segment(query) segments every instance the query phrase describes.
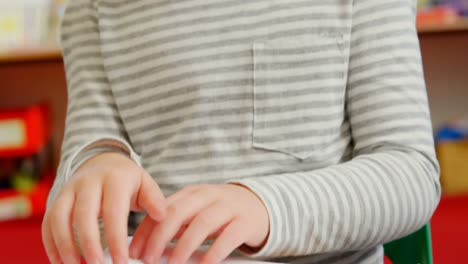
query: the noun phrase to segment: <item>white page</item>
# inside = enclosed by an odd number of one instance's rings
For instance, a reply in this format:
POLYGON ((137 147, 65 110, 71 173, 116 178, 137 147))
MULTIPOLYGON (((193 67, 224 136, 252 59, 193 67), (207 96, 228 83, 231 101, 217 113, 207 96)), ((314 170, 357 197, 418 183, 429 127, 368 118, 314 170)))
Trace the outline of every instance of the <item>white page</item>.
MULTIPOLYGON (((235 257, 237 258, 229 258, 222 262, 224 264, 267 264, 268 262, 255 261, 247 259, 241 258, 235 257)), ((200 258, 203 254, 203 250, 198 250, 200 251, 195 252, 187 263, 188 264, 195 264, 199 263, 200 258)), ((112 264, 112 261, 110 256, 107 250, 106 249, 105 256, 105 264, 112 264)), ((168 252, 170 252, 169 248, 164 254, 159 263, 162 264, 166 264, 168 252)), ((142 261, 138 260, 130 259, 128 263, 131 264, 144 264, 142 261)), ((130 243, 132 238, 130 237, 128 241, 129 245, 130 243)))

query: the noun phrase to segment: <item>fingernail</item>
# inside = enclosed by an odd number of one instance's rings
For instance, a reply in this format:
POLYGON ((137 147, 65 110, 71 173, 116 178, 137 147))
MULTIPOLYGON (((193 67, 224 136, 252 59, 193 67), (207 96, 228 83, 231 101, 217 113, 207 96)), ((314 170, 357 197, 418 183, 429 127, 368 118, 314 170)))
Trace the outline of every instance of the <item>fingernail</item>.
POLYGON ((131 258, 135 259, 138 258, 138 251, 139 251, 137 247, 135 246, 131 246, 129 250, 129 254, 131 258))
POLYGON ((144 263, 150 264, 154 263, 154 257, 152 256, 145 256, 143 259, 144 263))
POLYGON ((162 210, 160 213, 159 220, 161 221, 165 219, 167 215, 167 214, 166 210, 162 210))
POLYGON ((159 222, 163 221, 166 217, 167 214, 165 209, 161 209, 163 210, 158 210, 158 213, 157 211, 156 216, 154 220, 158 222, 159 222))
POLYGON ((154 221, 158 222, 162 222, 164 220, 165 216, 160 215, 162 214, 157 214, 156 217, 153 218, 154 221))
POLYGON ((64 263, 67 264, 79 264, 79 260, 78 262, 77 259, 73 256, 65 256, 64 259, 64 263))
POLYGON ((116 264, 127 264, 126 258, 119 256, 121 257, 117 257, 113 263, 116 264))
POLYGON ((179 264, 180 262, 175 258, 171 258, 168 260, 168 264, 179 264))

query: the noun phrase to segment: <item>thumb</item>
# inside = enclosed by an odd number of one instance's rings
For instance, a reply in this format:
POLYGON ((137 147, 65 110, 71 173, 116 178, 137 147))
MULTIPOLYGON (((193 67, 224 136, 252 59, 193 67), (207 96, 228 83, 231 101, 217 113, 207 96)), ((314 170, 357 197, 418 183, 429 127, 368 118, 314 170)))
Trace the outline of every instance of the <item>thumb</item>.
POLYGON ((162 192, 157 184, 146 171, 143 170, 141 177, 141 184, 137 196, 137 207, 138 207, 146 211, 151 218, 156 221, 160 221, 163 220, 166 214, 166 204, 164 196, 162 192))

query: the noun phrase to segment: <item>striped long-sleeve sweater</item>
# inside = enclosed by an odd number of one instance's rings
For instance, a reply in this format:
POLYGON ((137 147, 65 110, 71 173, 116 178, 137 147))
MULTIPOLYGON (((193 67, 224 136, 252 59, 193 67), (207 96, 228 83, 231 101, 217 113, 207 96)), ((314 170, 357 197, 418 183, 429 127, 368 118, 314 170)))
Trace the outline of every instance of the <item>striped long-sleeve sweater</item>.
POLYGON ((247 186, 259 196, 267 207, 270 219, 270 234, 265 246, 252 256, 271 258, 290 256, 289 261, 299 263, 383 263, 383 243, 408 234, 425 224, 433 213, 440 197, 439 170, 435 154, 415 22, 415 1, 411 0, 151 0, 73 0, 67 9, 62 28, 62 43, 68 83, 68 112, 60 165, 50 200, 54 198, 79 164, 96 154, 105 151, 123 151, 150 173, 166 195, 192 184, 236 182, 247 186))

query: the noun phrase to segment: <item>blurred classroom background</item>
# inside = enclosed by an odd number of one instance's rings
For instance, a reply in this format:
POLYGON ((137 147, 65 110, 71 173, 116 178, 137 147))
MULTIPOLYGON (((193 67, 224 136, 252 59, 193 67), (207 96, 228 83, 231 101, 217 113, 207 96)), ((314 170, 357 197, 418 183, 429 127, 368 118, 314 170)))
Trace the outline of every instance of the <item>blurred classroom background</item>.
MULTIPOLYGON (((41 219, 45 209, 45 202, 56 168, 63 131, 66 108, 66 80, 56 31, 65 6, 65 0, 0 0, 0 263, 48 263, 42 245, 40 234, 41 219)), ((451 0, 427 1, 419 0, 417 24, 424 64, 424 68, 438 154, 441 165, 444 194, 440 205, 431 222, 434 264, 468 263, 468 244, 464 240, 468 235, 468 0, 451 0)))

